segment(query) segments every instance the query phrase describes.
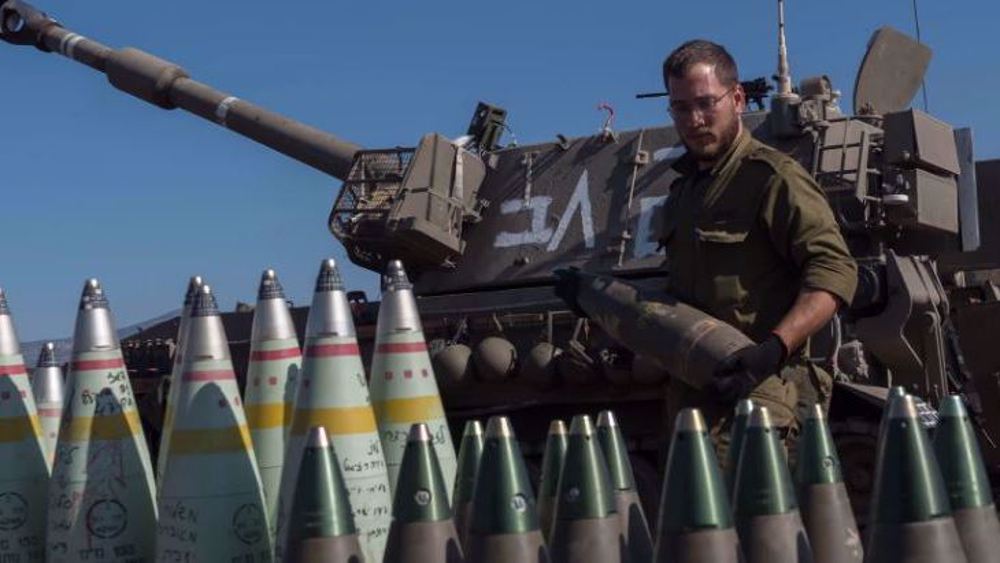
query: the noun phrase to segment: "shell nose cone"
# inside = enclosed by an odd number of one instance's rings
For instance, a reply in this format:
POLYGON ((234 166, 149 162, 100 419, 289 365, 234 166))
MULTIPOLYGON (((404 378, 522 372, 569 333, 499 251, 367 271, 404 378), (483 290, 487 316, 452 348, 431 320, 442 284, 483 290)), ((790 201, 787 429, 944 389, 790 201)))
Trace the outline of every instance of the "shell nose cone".
MULTIPOLYGON (((796 480, 800 487, 808 487, 814 485, 831 485, 839 483, 843 480, 840 463, 826 417, 821 405, 815 404, 810 411, 800 432, 797 449, 796 480)), ((815 511, 823 509, 820 507, 802 505, 805 509, 815 511)))
MULTIPOLYGON (((400 467, 399 477, 394 492, 393 527, 418 522, 439 522, 443 520, 449 520, 452 536, 455 532, 451 521, 452 515, 439 462, 432 441, 432 437, 426 423, 415 423, 411 427, 400 467)), ((402 561, 387 556, 385 561, 402 561)), ((417 558, 406 560, 415 561, 422 560, 417 558)))
POLYGON ((752 413, 742 444, 734 480, 733 505, 738 525, 748 531, 760 523, 753 520, 758 516, 786 514, 796 509, 797 504, 792 481, 778 433, 773 431, 772 419, 767 407, 757 407, 752 413))
POLYGON ((191 308, 189 319, 184 335, 182 364, 177 367, 183 370, 189 370, 188 364, 192 362, 198 362, 210 359, 220 361, 230 361, 230 350, 224 325, 220 315, 215 296, 210 285, 206 284, 200 287, 191 308))
MULTIPOLYGON (((915 398, 911 395, 894 398, 889 407, 888 417, 879 440, 876 468, 872 492, 871 537, 865 551, 871 550, 872 561, 887 561, 891 559, 881 555, 897 549, 900 543, 897 527, 919 522, 948 521, 949 535, 954 534, 954 523, 950 521, 951 508, 939 466, 935 459, 927 433, 919 420, 915 398)), ((938 548, 944 546, 938 533, 914 535, 912 541, 928 540, 927 548, 936 542, 938 548)), ((963 559, 937 557, 929 553, 926 561, 958 561, 963 559)), ((948 540, 951 545, 959 545, 958 538, 948 540)))
POLYGON ((285 299, 283 288, 279 281, 275 270, 271 269, 266 269, 262 274, 258 294, 258 300, 273 299, 285 299))
POLYGON ((681 411, 677 416, 677 421, 675 425, 678 432, 707 432, 707 426, 701 413, 697 409, 687 408, 681 411))
POLYGON ((483 426, 479 420, 470 420, 466 425, 464 429, 463 437, 474 437, 483 436, 484 434, 483 426))
POLYGON ((307 441, 307 447, 312 448, 329 448, 330 442, 324 426, 315 426, 310 429, 307 441))
POLYGON ((326 258, 321 264, 320 270, 317 278, 315 292, 321 292, 343 290, 345 286, 334 258, 326 258))
POLYGON ((286 561, 358 561, 360 548, 356 536, 357 530, 351 510, 350 501, 338 463, 336 454, 323 427, 319 426, 309 429, 308 442, 298 469, 291 500, 286 561), (343 541, 334 541, 334 538, 345 537, 343 541))
POLYGON ((914 398, 910 395, 895 398, 889 405, 889 419, 918 419, 919 415, 914 398))
POLYGON ((612 411, 608 410, 600 412, 598 416, 597 425, 600 427, 607 427, 611 428, 619 426, 618 425, 616 418, 612 411))
POLYGON ((548 435, 567 435, 567 430, 565 422, 557 419, 550 422, 548 433, 548 435))
POLYGON ((73 353, 83 353, 98 350, 110 350, 119 348, 119 339, 115 328, 115 324, 108 300, 100 282, 92 278, 85 282, 81 296, 73 340, 73 353))
POLYGON ((185 307, 190 307, 192 304, 200 288, 204 283, 202 276, 195 275, 190 278, 187 289, 185 293, 184 304, 185 307))
MULTIPOLYGON (((933 436, 932 443, 950 501, 952 510, 979 509, 993 504, 991 488, 973 426, 961 397, 957 395, 951 395, 942 399, 938 410, 939 422, 933 436)), ((964 518, 957 519, 960 528, 972 520, 964 518)), ((991 527, 998 526, 990 522, 991 527)))
POLYGON ((967 416, 967 412, 961 397, 958 395, 950 395, 941 400, 938 414, 940 418, 961 418, 967 416))
POLYGON ((205 284, 199 288, 192 305, 191 317, 215 316, 220 315, 215 297, 210 286, 205 284))
POLYGON ((80 310, 104 308, 108 308, 109 304, 99 280, 92 278, 86 282, 82 291, 80 303, 80 310))
POLYGON ((591 417, 588 415, 577 415, 572 418, 569 434, 572 435, 578 435, 588 437, 594 435, 594 428, 591 417))
POLYGON ((414 443, 417 442, 431 442, 431 434, 426 424, 422 423, 416 423, 411 426, 408 437, 408 442, 414 443))
MULTIPOLYGON (((610 474, 613 487, 616 491, 635 491, 635 479, 623 433, 618 425, 616 418, 610 410, 599 412, 596 432, 599 445, 603 452, 610 474)), ((622 512, 625 513, 625 507, 622 507, 622 512)))
POLYGON ((575 415, 570 425, 570 433, 567 439, 567 447, 558 482, 558 503, 554 519, 557 523, 553 525, 552 550, 558 551, 557 547, 565 545, 565 534, 569 530, 562 529, 558 522, 586 519, 603 518, 617 516, 614 500, 612 479, 591 419, 590 415, 575 415))
MULTIPOLYGON (((31 382, 36 402, 40 404, 51 403, 56 403, 61 404, 64 399, 64 376, 62 370, 55 361, 53 352, 50 360, 46 360, 43 366, 41 358, 39 364, 32 375, 31 382)), ((41 356, 45 356, 44 348, 41 356)))
POLYGON ((1 288, 0 291, 0 355, 13 355, 20 354, 21 349, 12 317, 8 308, 6 298, 1 288))
POLYGON ((886 404, 888 405, 892 403, 894 399, 905 396, 908 394, 903 386, 895 386, 890 388, 888 392, 887 391, 886 404))
POLYGON ((750 415, 748 426, 750 427, 765 428, 772 428, 773 426, 769 410, 765 407, 761 407, 757 408, 754 408, 750 415))
POLYGON ((313 337, 334 335, 342 337, 356 337, 356 332, 353 319, 353 313, 344 291, 345 287, 334 258, 329 258, 322 261, 316 280, 315 291, 307 318, 306 337, 313 337))
POLYGON ((732 512, 718 462, 707 431, 707 426, 701 413, 697 409, 685 408, 676 417, 665 468, 663 487, 661 493, 662 504, 657 532, 660 536, 660 551, 670 550, 668 538, 708 529, 722 530, 733 528, 732 512))
POLYGON ((47 342, 40 351, 38 361, 36 366, 40 368, 53 367, 58 367, 59 365, 56 359, 55 352, 55 346, 53 342, 47 342))
POLYGON ((276 273, 273 269, 266 269, 262 275, 258 293, 258 301, 254 313, 251 334, 251 341, 255 348, 267 341, 296 339, 296 331, 285 296, 284 292, 276 273))
POLYGON ((409 281, 400 260, 393 260, 388 265, 382 279, 382 299, 379 309, 377 325, 379 334, 388 334, 405 331, 422 331, 422 325, 415 297, 412 290, 412 285, 409 281))
POLYGON ((490 418, 487 424, 486 433, 486 438, 510 438, 514 436, 514 433, 509 418, 505 416, 496 416, 490 418))
POLYGON ((754 404, 752 400, 748 399, 742 399, 737 403, 736 407, 735 412, 737 416, 749 416, 754 409, 754 404))
POLYGON ((410 289, 412 287, 401 260, 391 260, 388 264, 382 279, 382 287, 383 291, 388 291, 406 289, 410 289))

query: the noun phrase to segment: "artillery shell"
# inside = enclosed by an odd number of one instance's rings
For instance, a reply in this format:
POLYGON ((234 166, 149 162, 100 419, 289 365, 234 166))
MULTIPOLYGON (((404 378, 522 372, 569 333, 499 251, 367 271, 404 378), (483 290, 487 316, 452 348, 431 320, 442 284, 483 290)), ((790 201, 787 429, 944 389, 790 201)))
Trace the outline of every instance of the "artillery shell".
POLYGON ((395 486, 410 425, 423 422, 434 437, 434 445, 445 483, 447 494, 451 494, 456 472, 456 455, 434 374, 432 369, 412 287, 400 261, 394 259, 388 265, 382 281, 382 300, 379 310, 370 384, 372 402, 381 437, 391 488, 395 486))
POLYGON ((108 301, 98 280, 92 278, 84 285, 74 331, 72 360, 67 381, 67 393, 50 484, 47 535, 48 561, 53 563, 104 559, 108 561, 152 560, 156 527, 155 487, 150 457, 108 301))
MULTIPOLYGON (((344 285, 335 261, 328 259, 321 262, 307 323, 302 369, 288 443, 285 464, 289 467, 298 467, 310 428, 321 425, 340 458, 345 483, 362 547, 368 561, 382 561, 391 518, 392 503, 386 467, 357 340, 355 328, 344 285)), ((282 480, 278 528, 279 550, 286 532, 295 473, 285 473, 282 480)))
POLYGON ((655 563, 739 563, 741 559, 740 547, 725 487, 705 422, 700 412, 695 409, 683 409, 677 416, 667 460, 657 532, 655 563))

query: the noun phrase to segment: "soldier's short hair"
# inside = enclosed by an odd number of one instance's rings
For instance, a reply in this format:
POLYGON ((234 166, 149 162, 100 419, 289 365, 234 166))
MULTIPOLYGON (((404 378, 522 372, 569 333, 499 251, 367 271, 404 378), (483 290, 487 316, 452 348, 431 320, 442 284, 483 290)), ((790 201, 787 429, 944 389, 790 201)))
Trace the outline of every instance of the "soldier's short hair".
POLYGON ((664 85, 669 90, 668 77, 684 78, 692 66, 699 63, 714 66, 716 75, 721 84, 725 86, 733 86, 738 83, 739 78, 737 65, 734 59, 724 47, 716 43, 702 39, 694 39, 686 42, 675 49, 665 60, 663 64, 663 75, 664 85))

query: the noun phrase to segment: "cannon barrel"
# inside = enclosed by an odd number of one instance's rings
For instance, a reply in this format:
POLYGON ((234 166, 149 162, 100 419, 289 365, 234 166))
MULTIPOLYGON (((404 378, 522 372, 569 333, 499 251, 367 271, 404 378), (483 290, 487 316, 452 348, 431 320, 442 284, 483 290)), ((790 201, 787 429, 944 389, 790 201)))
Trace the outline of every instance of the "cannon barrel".
POLYGON ((43 12, 20 0, 9 0, 0 4, 0 39, 14 44, 33 45, 44 52, 55 52, 104 73, 113 86, 145 101, 165 109, 180 108, 256 141, 316 169, 342 180, 348 175, 354 155, 361 147, 322 131, 233 96, 190 78, 184 68, 134 48, 113 49, 69 30, 43 12))

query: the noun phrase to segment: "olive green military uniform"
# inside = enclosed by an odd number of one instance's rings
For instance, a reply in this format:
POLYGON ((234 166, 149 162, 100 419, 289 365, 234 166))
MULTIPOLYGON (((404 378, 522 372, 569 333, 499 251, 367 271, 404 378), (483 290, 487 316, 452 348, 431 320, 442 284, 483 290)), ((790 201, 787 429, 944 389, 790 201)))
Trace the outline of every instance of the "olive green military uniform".
MULTIPOLYGON (((790 157, 757 141, 745 129, 713 169, 699 172, 693 159, 686 155, 673 165, 682 175, 672 186, 666 206, 663 236, 669 274, 668 292, 741 330, 757 342, 765 340, 789 310, 802 288, 826 290, 849 304, 855 291, 857 271, 823 192, 803 168, 790 157)), ((806 350, 796 350, 781 373, 769 377, 753 390, 749 398, 770 409, 774 423, 793 438, 809 407, 817 401, 828 406, 833 380, 824 370, 805 359, 806 350)), ((674 378, 669 384, 665 408, 668 427, 683 407, 699 407, 705 415, 723 460, 734 404, 723 403, 709 391, 699 391, 674 378)))

